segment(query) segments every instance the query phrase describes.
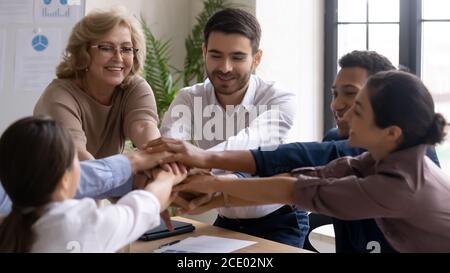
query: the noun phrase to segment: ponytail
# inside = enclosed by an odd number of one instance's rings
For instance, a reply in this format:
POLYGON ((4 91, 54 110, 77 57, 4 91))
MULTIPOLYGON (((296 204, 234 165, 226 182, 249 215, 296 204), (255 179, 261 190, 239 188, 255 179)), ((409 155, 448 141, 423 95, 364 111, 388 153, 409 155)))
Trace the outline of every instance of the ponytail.
POLYGON ((52 195, 55 191, 66 170, 72 166, 75 155, 75 149, 69 132, 58 125, 55 121, 45 117, 27 117, 17 121, 8 127, 0 138, 0 179, 7 195, 9 196, 13 204, 12 211, 0 225, 0 252, 29 252, 35 240, 35 234, 32 228, 34 224, 41 215, 41 208, 52 201, 52 195))
POLYGON ((36 222, 40 215, 35 209, 27 213, 22 211, 14 205, 11 213, 6 217, 0 225, 0 253, 11 252, 29 252, 33 243, 35 240, 35 233, 32 228, 33 224, 36 222))

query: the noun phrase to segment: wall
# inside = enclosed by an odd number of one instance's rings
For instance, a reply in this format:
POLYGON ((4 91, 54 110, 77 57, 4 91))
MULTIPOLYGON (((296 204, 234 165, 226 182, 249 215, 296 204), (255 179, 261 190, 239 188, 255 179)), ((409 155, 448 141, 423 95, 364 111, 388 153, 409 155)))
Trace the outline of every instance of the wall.
POLYGON ((133 0, 129 1, 119 0, 87 0, 86 10, 89 11, 96 8, 105 9, 119 5, 124 6, 133 14, 138 18, 143 17, 155 36, 159 39, 171 41, 172 49, 172 65, 181 69, 184 59, 184 40, 190 31, 191 19, 192 0, 133 0))
POLYGON ((323 16, 324 4, 323 0, 288 0, 278 1, 256 0, 256 15, 261 24, 262 30, 261 48, 264 52, 262 62, 257 72, 262 78, 273 80, 286 89, 296 93, 298 109, 297 118, 291 136, 291 140, 302 141, 312 141, 321 140, 323 133, 323 90, 323 16))
MULTIPOLYGON (((41 72, 44 70, 37 70, 41 67, 55 69, 58 62, 58 56, 62 55, 67 40, 70 33, 67 29, 71 29, 77 19, 69 20, 55 18, 52 20, 46 20, 39 22, 34 14, 32 22, 12 22, 0 23, 0 35, 5 32, 5 54, 0 57, 5 56, 0 61, 4 69, 0 84, 0 135, 12 123, 16 120, 25 116, 32 115, 35 103, 39 99, 44 87, 37 87, 41 82, 45 87, 46 83, 37 79, 37 73, 33 74, 35 77, 22 77, 18 81, 24 85, 33 86, 30 88, 24 88, 19 85, 15 85, 16 76, 15 69, 20 66, 16 61, 16 56, 25 63, 23 70, 41 72), (22 29, 32 29, 36 32, 42 31, 46 36, 52 29, 57 31, 54 37, 50 36, 49 41, 48 48, 37 55, 30 55, 28 51, 30 45, 30 41, 20 41, 18 45, 16 43, 19 34, 22 29), (52 55, 50 59, 48 55, 52 55)), ((42 4, 41 0, 29 0, 33 7, 39 7, 38 4, 42 4)), ((19 10, 26 10, 19 4, 27 2, 19 1, 10 4, 12 6, 19 5, 19 10)), ((9 5, 5 0, 2 5, 9 5)))
MULTIPOLYGON (((273 80, 286 89, 296 93, 299 111, 293 132, 292 139, 305 141, 318 140, 322 137, 323 63, 323 0, 234 0, 233 3, 240 5, 248 11, 256 15, 261 24, 263 33, 261 47, 264 52, 262 62, 256 73, 267 80, 273 80)), ((123 5, 131 12, 138 17, 143 16, 157 38, 172 40, 172 65, 182 69, 185 54, 184 47, 184 40, 190 32, 192 27, 195 23, 195 18, 202 8, 202 0, 86 0, 86 13, 96 8, 107 9, 114 6, 123 5)), ((15 99, 23 105, 33 105, 37 97, 32 97, 24 93, 15 99)), ((8 117, 16 116, 24 111, 14 104, 14 108, 7 105, 8 117)), ((0 117, 0 133, 12 120, 3 116, 5 110, 1 109, 2 117, 0 117)), ((214 217, 214 213, 196 218, 210 223, 214 217)), ((8 71, 5 76, 10 76, 8 71)))
POLYGON ((132 14, 136 14, 139 15, 140 13, 141 7, 143 2, 147 2, 149 0, 125 0, 127 1, 121 0, 86 0, 86 13, 88 13, 94 9, 109 9, 112 7, 123 6, 127 8, 132 14))

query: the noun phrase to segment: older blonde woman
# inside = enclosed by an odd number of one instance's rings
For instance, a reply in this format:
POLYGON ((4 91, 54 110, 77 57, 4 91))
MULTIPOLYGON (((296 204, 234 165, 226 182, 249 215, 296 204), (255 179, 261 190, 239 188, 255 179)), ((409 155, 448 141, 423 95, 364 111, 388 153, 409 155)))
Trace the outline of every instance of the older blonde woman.
POLYGON ((155 99, 151 88, 144 79, 139 76, 142 69, 146 53, 144 37, 140 27, 136 20, 121 10, 96 11, 89 14, 75 25, 70 36, 63 60, 57 68, 57 77, 46 89, 35 106, 34 114, 46 114, 61 122, 70 132, 75 143, 80 160, 100 158, 122 152, 127 137, 139 148, 147 142, 160 136, 157 126, 158 120, 155 99))

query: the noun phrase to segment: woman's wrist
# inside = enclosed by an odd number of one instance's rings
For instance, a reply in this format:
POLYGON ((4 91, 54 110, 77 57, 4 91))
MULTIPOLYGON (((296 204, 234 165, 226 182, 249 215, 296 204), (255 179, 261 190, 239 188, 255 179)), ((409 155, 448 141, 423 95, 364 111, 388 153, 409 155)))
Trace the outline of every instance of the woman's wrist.
POLYGON ((205 168, 209 169, 216 168, 220 168, 220 167, 223 163, 223 158, 222 160, 223 154, 222 152, 206 151, 205 162, 205 168))
POLYGON ((139 161, 138 159, 138 155, 137 157, 136 152, 129 152, 131 153, 127 153, 126 156, 127 157, 129 161, 131 166, 131 170, 132 174, 136 174, 138 170, 139 161))

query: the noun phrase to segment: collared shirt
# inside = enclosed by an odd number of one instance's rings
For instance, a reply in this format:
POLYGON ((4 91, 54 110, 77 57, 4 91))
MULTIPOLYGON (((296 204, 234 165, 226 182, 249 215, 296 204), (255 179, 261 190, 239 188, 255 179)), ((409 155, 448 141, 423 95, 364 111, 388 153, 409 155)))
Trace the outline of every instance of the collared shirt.
POLYGON ((311 175, 311 168, 293 170, 292 175, 299 178, 295 185, 294 193, 295 203, 298 207, 342 219, 350 220, 374 218, 382 232, 393 248, 401 252, 450 252, 450 178, 424 154, 428 145, 421 145, 392 153, 376 163, 368 152, 354 158, 344 157, 331 162, 325 166, 316 168, 314 177, 301 175, 305 172, 311 175))
MULTIPOLYGON (((80 174, 80 181, 75 198, 90 197, 94 197, 98 199, 121 196, 131 191, 133 183, 132 171, 130 163, 127 157, 123 155, 115 155, 104 159, 84 161, 80 162, 81 173, 80 174)), ((11 202, 4 189, 0 183, 0 216, 9 214, 11 207, 11 202)))
MULTIPOLYGON (((278 89, 273 82, 266 82, 253 74, 250 79, 249 86, 240 105, 232 109, 224 109, 220 104, 216 96, 213 86, 209 80, 199 84, 180 90, 164 116, 160 129, 163 136, 192 141, 201 148, 217 151, 250 149, 265 146, 276 145, 285 142, 289 131, 293 124, 295 112, 295 94, 278 89)), ((283 205, 258 206, 229 208, 220 208, 218 213, 229 218, 259 218, 277 209, 283 205)))
POLYGON ((114 252, 137 239, 145 232, 159 225, 160 219, 160 205, 158 200, 152 193, 141 190, 136 190, 125 195, 114 205, 110 205, 98 208, 94 200, 89 198, 85 198, 81 200, 70 199, 62 202, 55 202, 48 205, 47 210, 36 222, 32 227, 36 235, 36 239, 30 252, 114 252))

